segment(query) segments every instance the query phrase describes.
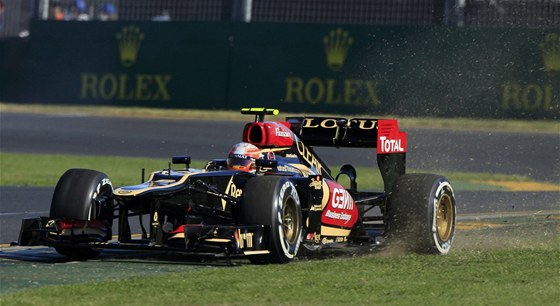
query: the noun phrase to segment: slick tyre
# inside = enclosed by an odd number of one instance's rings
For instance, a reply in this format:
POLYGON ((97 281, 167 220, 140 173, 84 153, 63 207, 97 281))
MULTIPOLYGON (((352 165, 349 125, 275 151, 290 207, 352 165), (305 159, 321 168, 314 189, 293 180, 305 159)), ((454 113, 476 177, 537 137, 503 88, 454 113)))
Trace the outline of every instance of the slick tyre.
POLYGON ((445 254, 449 252, 454 237, 456 216, 456 205, 452 187, 445 177, 428 174, 407 174, 400 177, 390 198, 386 212, 386 229, 388 246, 420 253, 445 254))
POLYGON ((268 247, 270 254, 263 256, 252 256, 248 258, 254 263, 288 263, 297 255, 302 238, 302 219, 300 199, 294 184, 286 178, 273 176, 265 176, 261 177, 256 177, 248 181, 244 189, 240 215, 242 223, 250 225, 258 224, 269 226, 270 229, 264 238, 264 242, 268 247))
MULTIPOLYGON (((108 177, 103 173, 97 171, 84 169, 70 169, 63 174, 56 185, 50 209, 50 218, 54 220, 64 220, 69 222, 76 221, 101 221, 105 226, 106 230, 101 232, 99 231, 84 233, 85 234, 73 233, 70 237, 69 242, 105 242, 109 240, 112 234, 111 229, 113 214, 113 199, 112 194, 113 190, 112 185, 108 177)), ((65 256, 75 259, 85 259, 92 258, 98 255, 98 251, 88 248, 64 247, 56 247, 57 252, 65 256)))

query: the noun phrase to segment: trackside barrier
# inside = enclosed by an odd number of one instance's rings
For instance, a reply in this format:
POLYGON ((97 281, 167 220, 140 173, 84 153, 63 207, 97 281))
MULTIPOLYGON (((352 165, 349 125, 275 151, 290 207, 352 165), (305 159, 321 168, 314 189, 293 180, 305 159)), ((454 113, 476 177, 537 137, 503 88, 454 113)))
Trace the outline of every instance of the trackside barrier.
POLYGON ((389 114, 413 116, 429 116, 509 118, 560 118, 560 30, 469 29, 434 27, 371 27, 288 25, 271 24, 264 26, 249 24, 237 24, 234 28, 235 45, 233 49, 230 106, 248 101, 262 101, 281 110, 344 113, 389 114))
POLYGON ((174 108, 224 108, 226 99, 228 67, 230 45, 229 40, 230 30, 228 25, 195 23, 111 22, 71 22, 37 21, 32 24, 33 33, 30 42, 31 55, 27 68, 30 74, 28 100, 45 103, 106 104, 124 106, 136 105, 140 106, 174 108))
POLYGON ((0 99, 6 101, 78 104, 95 104, 173 108, 236 109, 248 105, 258 105, 301 112, 352 113, 379 115, 544 119, 560 119, 560 29, 524 29, 420 27, 272 24, 257 23, 135 22, 74 22, 34 21, 32 25, 25 61, 16 83, 18 90, 6 90, 4 81, 0 85, 0 99))

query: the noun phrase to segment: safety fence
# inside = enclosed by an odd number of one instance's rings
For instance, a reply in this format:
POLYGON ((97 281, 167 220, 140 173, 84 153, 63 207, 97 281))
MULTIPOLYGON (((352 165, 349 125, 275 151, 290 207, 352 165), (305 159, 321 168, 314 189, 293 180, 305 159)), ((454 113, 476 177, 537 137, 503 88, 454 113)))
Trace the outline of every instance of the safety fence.
POLYGON ((412 25, 417 26, 436 25, 474 27, 560 27, 560 0, 0 0, 0 37, 24 37, 29 35, 29 24, 32 17, 40 20, 121 21, 193 21, 226 22, 332 24, 357 25, 412 25))
POLYGON ((560 24, 560 0, 494 0, 490 1, 486 0, 467 0, 464 9, 464 24, 470 26, 494 26, 509 27, 558 27, 560 24))

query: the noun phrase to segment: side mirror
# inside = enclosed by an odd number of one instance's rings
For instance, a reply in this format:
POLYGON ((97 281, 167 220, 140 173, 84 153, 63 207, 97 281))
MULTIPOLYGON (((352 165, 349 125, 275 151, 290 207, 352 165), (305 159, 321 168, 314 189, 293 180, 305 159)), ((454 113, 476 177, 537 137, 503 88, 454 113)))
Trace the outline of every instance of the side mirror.
POLYGON ((185 164, 186 169, 188 169, 191 162, 191 157, 189 156, 173 156, 172 159, 172 164, 185 164))

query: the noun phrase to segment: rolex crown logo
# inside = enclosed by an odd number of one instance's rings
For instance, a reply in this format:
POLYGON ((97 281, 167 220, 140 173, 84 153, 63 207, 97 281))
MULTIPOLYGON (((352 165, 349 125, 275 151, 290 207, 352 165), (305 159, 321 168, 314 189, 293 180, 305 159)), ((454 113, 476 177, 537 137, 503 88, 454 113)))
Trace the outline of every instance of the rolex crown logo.
POLYGON ((347 55, 349 47, 353 44, 353 38, 349 36, 348 32, 339 28, 332 31, 323 39, 328 67, 334 71, 339 71, 343 68, 347 55))
POLYGON ((555 33, 550 33, 545 36, 543 41, 539 45, 543 53, 544 65, 544 71, 551 73, 556 72, 560 72, 560 35, 555 33))
POLYGON ((136 61, 139 49, 144 38, 144 34, 140 30, 140 29, 134 26, 129 26, 124 28, 116 34, 116 37, 118 45, 120 58, 122 65, 126 67, 131 67, 136 61))

